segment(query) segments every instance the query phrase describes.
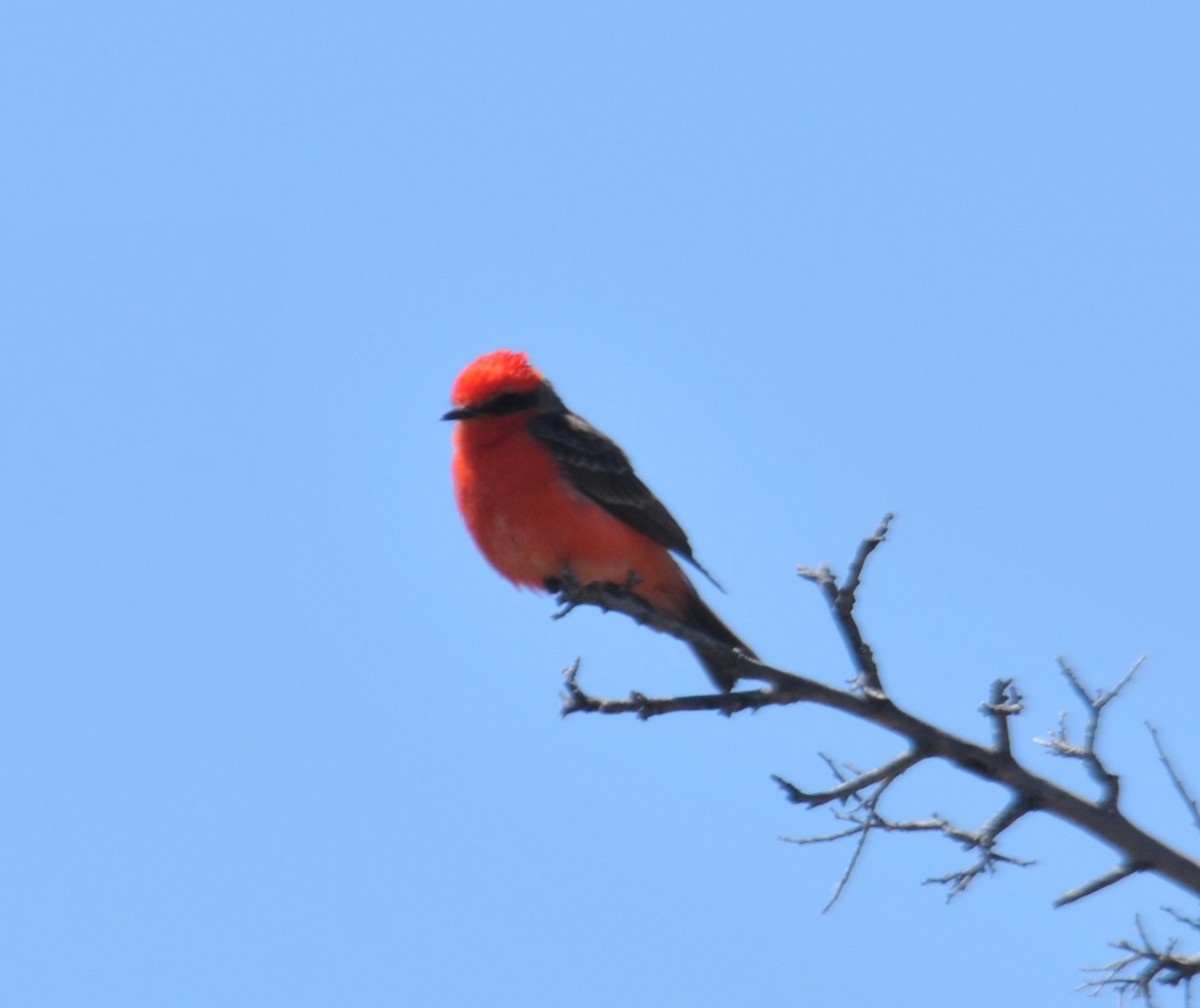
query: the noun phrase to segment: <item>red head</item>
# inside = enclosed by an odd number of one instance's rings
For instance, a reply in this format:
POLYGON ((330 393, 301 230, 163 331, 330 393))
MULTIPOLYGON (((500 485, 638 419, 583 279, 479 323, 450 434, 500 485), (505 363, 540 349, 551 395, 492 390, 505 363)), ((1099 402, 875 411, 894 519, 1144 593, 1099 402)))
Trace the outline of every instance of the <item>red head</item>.
MULTIPOLYGON (((525 408, 534 405, 534 396, 548 385, 542 375, 529 364, 526 354, 507 350, 498 350, 478 358, 463 370, 454 384, 451 395, 452 402, 457 408, 446 415, 445 419, 466 419, 479 414, 489 404, 496 405, 503 395, 513 406, 526 400, 525 408)), ((506 409, 499 412, 510 412, 506 409)))

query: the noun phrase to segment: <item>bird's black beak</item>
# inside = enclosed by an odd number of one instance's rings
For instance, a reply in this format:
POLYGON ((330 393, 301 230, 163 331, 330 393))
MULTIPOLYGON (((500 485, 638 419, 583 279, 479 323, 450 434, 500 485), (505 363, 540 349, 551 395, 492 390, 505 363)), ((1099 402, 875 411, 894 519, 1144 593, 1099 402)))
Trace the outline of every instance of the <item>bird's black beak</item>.
POLYGON ((464 407, 451 410, 444 414, 440 419, 444 421, 470 419, 478 415, 478 411, 468 407, 464 407))

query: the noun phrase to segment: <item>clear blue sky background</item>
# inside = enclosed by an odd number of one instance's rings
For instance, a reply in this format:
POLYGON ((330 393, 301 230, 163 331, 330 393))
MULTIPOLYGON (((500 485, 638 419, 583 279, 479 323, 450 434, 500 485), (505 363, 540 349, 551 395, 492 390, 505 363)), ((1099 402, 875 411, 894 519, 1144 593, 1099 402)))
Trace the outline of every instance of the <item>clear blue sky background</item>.
MULTIPOLYGON (((415 3, 15 4, 0 35, 3 153, 0 402, 4 454, 0 740, 0 1003, 17 1006, 879 1004, 922 1007, 1060 1004, 1141 911, 1159 939, 1172 933, 1157 907, 1197 908, 1165 884, 1142 879, 1059 912, 1050 900, 1112 866, 1114 854, 1050 820, 1020 823, 1005 846, 1039 865, 986 880, 951 906, 921 880, 966 864, 967 854, 928 837, 875 842, 840 906, 820 914, 850 849, 793 847, 777 837, 829 830, 830 819, 785 804, 770 773, 816 788, 828 781, 819 751, 868 767, 898 751, 900 742, 817 709, 659 719, 559 718, 560 668, 583 655, 583 684, 598 694, 696 692, 706 681, 685 649, 619 618, 586 611, 552 623, 550 601, 514 590, 487 569, 466 537, 449 492, 448 388, 467 361, 497 346, 528 350, 571 406, 623 443, 730 593, 712 602, 767 660, 839 684, 850 671, 816 590, 794 577, 795 564, 844 563, 887 509, 899 517, 862 590, 861 619, 899 701, 950 729, 986 740, 978 706, 994 677, 1017 676, 1030 705, 1015 731, 1031 765, 1091 794, 1085 775, 1032 745, 1074 702, 1053 661, 1062 652, 1096 685, 1115 682, 1143 652, 1150 663, 1115 710, 1101 751, 1127 777, 1129 813, 1193 853, 1200 845, 1154 756, 1143 721, 1155 721, 1193 785, 1200 786, 1196 673, 1200 267, 1200 8, 1186 3, 415 3)), ((930 768, 894 789, 891 814, 983 823, 1004 797, 982 783, 930 768)))

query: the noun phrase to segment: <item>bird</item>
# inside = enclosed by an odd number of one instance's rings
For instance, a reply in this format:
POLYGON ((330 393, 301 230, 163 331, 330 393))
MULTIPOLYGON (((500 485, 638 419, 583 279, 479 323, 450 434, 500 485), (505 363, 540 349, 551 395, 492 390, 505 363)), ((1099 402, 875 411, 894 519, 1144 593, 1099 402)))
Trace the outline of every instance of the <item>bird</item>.
POLYGON ((757 661, 757 656, 705 603, 675 557, 713 580, 694 555, 688 537, 667 509, 642 481, 619 446, 564 404, 548 380, 529 363, 528 354, 502 349, 479 356, 460 373, 451 390, 452 408, 441 419, 454 422, 452 476, 457 504, 472 538, 489 564, 515 585, 556 593, 572 582, 585 585, 599 583, 632 593, 650 607, 704 634, 711 643, 688 643, 716 687, 727 692, 737 684, 740 654, 757 661))

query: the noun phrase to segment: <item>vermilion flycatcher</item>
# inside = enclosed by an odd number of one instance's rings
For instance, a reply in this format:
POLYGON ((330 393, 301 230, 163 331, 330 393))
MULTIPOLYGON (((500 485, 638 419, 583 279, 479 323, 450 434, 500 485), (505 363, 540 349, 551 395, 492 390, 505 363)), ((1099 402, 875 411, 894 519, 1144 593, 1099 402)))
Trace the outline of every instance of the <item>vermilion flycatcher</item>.
POLYGON ((671 555, 672 551, 704 573, 682 528, 634 472, 627 457, 616 444, 566 407, 550 385, 523 354, 500 349, 477 359, 460 374, 452 390, 453 408, 442 419, 459 421, 454 433, 453 476, 458 505, 474 540, 490 564, 514 584, 556 592, 568 576, 583 584, 598 582, 629 589, 650 606, 709 636, 714 645, 690 645, 713 681, 722 690, 732 689, 738 678, 735 648, 751 658, 757 657, 707 606, 671 555))

